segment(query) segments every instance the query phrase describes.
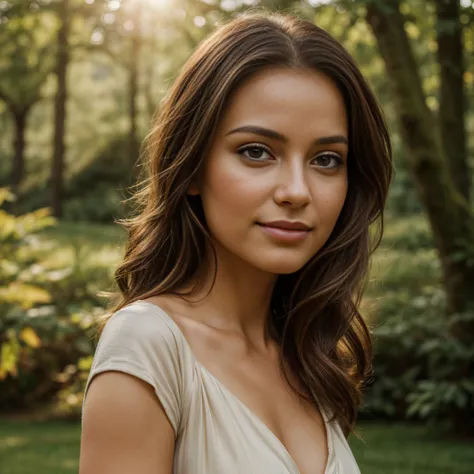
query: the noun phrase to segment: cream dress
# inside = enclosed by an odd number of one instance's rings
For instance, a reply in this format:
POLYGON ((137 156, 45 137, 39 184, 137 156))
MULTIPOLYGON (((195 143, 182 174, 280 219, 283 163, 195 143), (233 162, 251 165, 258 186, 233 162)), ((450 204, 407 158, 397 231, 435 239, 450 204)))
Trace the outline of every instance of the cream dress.
MULTIPOLYGON (((294 461, 284 446, 259 417, 245 405, 196 360, 182 332, 169 315, 156 305, 145 301, 137 301, 119 310, 108 320, 99 340, 85 391, 83 411, 89 386, 93 376, 106 371, 118 371, 128 373, 152 385, 173 427, 176 437, 173 474, 300 474, 294 461)), ((329 422, 327 414, 319 408, 325 422, 328 445, 328 461, 324 474, 361 474, 348 444, 338 424, 329 422)))

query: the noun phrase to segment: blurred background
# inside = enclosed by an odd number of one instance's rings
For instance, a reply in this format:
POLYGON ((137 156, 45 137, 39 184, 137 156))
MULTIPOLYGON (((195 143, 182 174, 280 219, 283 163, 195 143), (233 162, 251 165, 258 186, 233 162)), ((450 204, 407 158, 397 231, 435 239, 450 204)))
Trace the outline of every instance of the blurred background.
POLYGON ((0 468, 1 474, 78 472, 82 392, 95 349, 95 317, 102 314, 107 301, 96 293, 113 288, 113 272, 122 255, 125 235, 114 220, 127 214, 127 204, 122 203, 139 170, 136 161, 157 105, 196 45, 220 23, 253 7, 290 12, 314 22, 334 35, 354 57, 382 103, 393 138, 396 175, 388 200, 385 233, 381 246, 374 256, 362 310, 375 334, 375 364, 358 425, 364 441, 351 437, 350 442, 363 474, 474 473, 474 218, 472 214, 472 166, 474 151, 474 6, 470 0, 273 0, 1 0, 0 5, 0 468))

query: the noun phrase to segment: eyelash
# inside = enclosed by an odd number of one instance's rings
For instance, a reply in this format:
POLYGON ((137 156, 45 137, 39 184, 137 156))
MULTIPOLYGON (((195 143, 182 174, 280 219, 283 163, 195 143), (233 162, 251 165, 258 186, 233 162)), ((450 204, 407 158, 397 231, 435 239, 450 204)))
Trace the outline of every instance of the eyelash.
MULTIPOLYGON (((257 144, 249 144, 238 149, 237 152, 242 155, 244 151, 251 150, 255 150, 255 149, 264 151, 271 154, 270 150, 265 146, 257 144)), ((343 164, 343 160, 338 154, 326 152, 321 154, 316 157, 327 156, 336 160, 338 166, 343 164)), ((257 162, 262 162, 265 160, 251 158, 245 155, 243 156, 251 162, 259 163, 257 162)), ((336 165, 332 167, 322 167, 328 169, 333 169, 337 167, 336 165)))

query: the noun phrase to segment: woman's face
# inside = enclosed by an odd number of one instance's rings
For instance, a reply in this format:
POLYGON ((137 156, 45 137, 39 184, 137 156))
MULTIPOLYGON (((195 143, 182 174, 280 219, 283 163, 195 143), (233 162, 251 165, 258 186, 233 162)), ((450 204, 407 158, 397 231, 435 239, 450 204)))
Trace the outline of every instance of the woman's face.
POLYGON ((188 189, 189 194, 200 194, 208 227, 218 251, 228 252, 251 265, 264 271, 279 274, 293 273, 301 268, 320 250, 331 234, 345 201, 347 190, 347 170, 348 140, 347 117, 343 98, 336 86, 327 76, 309 69, 293 70, 274 68, 261 72, 244 83, 231 98, 204 163, 200 181, 188 189), (278 220, 302 222, 309 227, 308 231, 284 231, 263 224, 278 220))

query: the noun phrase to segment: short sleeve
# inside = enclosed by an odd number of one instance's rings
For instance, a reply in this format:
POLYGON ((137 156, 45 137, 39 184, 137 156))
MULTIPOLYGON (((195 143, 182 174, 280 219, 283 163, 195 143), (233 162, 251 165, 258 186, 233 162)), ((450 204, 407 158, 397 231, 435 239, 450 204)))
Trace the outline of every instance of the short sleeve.
POLYGON ((120 371, 134 376, 150 384, 154 389, 177 436, 181 424, 188 391, 186 374, 183 369, 182 344, 174 326, 164 314, 138 302, 125 307, 113 314, 106 324, 101 334, 95 353, 90 373, 86 384, 82 409, 84 408, 88 388, 94 376, 100 373, 108 371, 120 371))

